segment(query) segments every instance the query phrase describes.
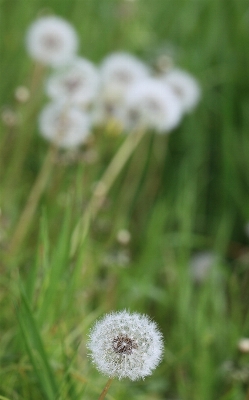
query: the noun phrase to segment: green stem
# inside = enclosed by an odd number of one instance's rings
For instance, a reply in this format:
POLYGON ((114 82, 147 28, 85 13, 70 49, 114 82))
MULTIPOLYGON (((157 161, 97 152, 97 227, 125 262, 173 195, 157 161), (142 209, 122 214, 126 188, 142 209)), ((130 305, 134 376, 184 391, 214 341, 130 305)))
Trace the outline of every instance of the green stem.
POLYGON ((22 243, 25 238, 32 220, 33 216, 35 212, 39 201, 43 192, 46 187, 49 178, 53 163, 53 160, 57 151, 53 144, 50 148, 44 161, 38 176, 31 190, 25 206, 22 212, 12 237, 9 247, 9 252, 13 255, 18 249, 22 243))
POLYGON ((138 198, 144 183, 146 179, 147 174, 149 167, 150 162, 152 153, 154 140, 155 136, 154 131, 148 138, 149 140, 147 154, 145 159, 145 163, 140 177, 134 194, 132 200, 131 204, 128 211, 128 214, 131 218, 134 209, 135 207, 136 202, 138 198))
POLYGON ((71 256, 73 256, 82 242, 83 242, 88 231, 89 226, 91 220, 97 213, 108 193, 122 169, 141 140, 144 134, 144 128, 133 133, 130 133, 127 138, 114 156, 104 173, 102 177, 97 184, 94 191, 92 196, 80 220, 73 231, 71 247, 71 256))
POLYGON ((32 100, 33 96, 33 94, 34 96, 39 88, 40 90, 40 86, 45 74, 46 68, 45 66, 39 63, 35 63, 31 79, 30 86, 30 97, 32 100))

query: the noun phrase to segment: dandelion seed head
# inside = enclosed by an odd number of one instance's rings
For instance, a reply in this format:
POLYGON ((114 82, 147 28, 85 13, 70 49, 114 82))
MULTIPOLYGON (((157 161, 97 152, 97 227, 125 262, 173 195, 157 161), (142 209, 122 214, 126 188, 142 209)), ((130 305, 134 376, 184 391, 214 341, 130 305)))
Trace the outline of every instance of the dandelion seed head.
POLYGON ((120 229, 117 234, 117 241, 122 245, 128 245, 131 239, 131 234, 128 230, 124 229, 120 229))
POLYGON ((172 88, 182 105, 184 112, 188 112, 192 111, 200 100, 201 92, 200 87, 196 79, 191 75, 185 71, 176 68, 172 68, 162 77, 162 81, 167 85, 168 85, 172 88))
POLYGON ((149 72, 148 67, 135 57, 127 53, 113 53, 104 60, 100 68, 100 90, 99 99, 95 109, 93 118, 96 125, 103 124, 108 124, 111 119, 121 125, 121 131, 122 129, 123 122, 124 102, 125 96, 132 85, 148 76, 149 72))
POLYGON ((20 103, 25 103, 29 100, 30 96, 30 92, 28 88, 24 86, 20 86, 16 88, 15 92, 15 96, 16 100, 20 103))
POLYGON ((149 73, 147 66, 139 60, 133 56, 127 53, 114 53, 107 57, 102 64, 100 69, 103 88, 104 91, 108 93, 110 91, 114 95, 115 92, 117 97, 122 97, 128 88, 137 81, 145 78, 149 73))
POLYGON ((72 104, 89 105, 94 99, 97 94, 99 80, 99 76, 96 68, 93 63, 83 58, 76 58, 66 67, 54 73, 47 81, 46 90, 47 94, 53 99, 59 99, 71 102, 72 104))
POLYGON ((56 67, 63 65, 70 61, 75 55, 78 45, 78 41, 76 33, 71 25, 61 18, 52 16, 47 17, 42 17, 33 22, 28 31, 26 37, 26 47, 31 57, 45 65, 50 65, 56 67))
POLYGON ((147 316, 136 313, 130 313, 125 311, 107 314, 104 318, 97 322, 90 332, 89 339, 87 346, 90 351, 90 356, 97 369, 104 374, 111 377, 126 378, 133 380, 137 380, 151 374, 161 360, 163 347, 162 336, 155 323, 150 320, 147 316))
POLYGON ((39 120, 39 126, 41 135, 46 139, 54 143, 59 147, 66 148, 71 148, 76 147, 84 142, 88 136, 90 129, 90 121, 89 117, 86 113, 74 106, 69 106, 64 103, 58 103, 54 102, 47 105, 41 112, 39 120))
POLYGON ((241 351, 239 352, 245 353, 249 353, 249 338, 241 338, 238 343, 238 349, 241 351))
POLYGON ((182 114, 182 108, 176 96, 170 88, 164 87, 159 80, 153 78, 149 78, 133 85, 127 94, 125 103, 124 124, 129 129, 133 129, 137 126, 145 126, 143 127, 154 129, 159 132, 166 132, 176 127, 180 121, 182 114))
POLYGON ((17 124, 18 126, 18 116, 16 112, 10 108, 7 107, 6 109, 5 107, 1 113, 1 119, 4 125, 10 128, 15 127, 17 124))

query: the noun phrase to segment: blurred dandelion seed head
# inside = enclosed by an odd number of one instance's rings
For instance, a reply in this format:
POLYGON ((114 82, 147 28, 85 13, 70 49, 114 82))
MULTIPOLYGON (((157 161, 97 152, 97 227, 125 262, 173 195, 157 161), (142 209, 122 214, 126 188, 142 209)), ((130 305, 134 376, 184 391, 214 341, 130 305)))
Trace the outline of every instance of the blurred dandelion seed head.
POLYGON ((39 120, 39 126, 41 134, 44 138, 54 143, 59 147, 68 148, 76 147, 85 141, 90 131, 90 125, 89 116, 84 112, 74 106, 67 106, 63 103, 50 103, 41 112, 39 120))
POLYGON ((150 375, 159 363, 162 357, 162 351, 163 347, 162 336, 155 323, 150 320, 147 316, 136 313, 130 313, 126 311, 122 311, 109 314, 95 324, 90 333, 87 346, 90 351, 90 356, 97 369, 104 374, 113 377, 121 379, 126 377, 132 380, 137 380, 146 376, 150 375))
POLYGON ((241 338, 238 343, 238 348, 241 353, 249 353, 249 338, 241 338))
POLYGON ((120 96, 124 95, 124 94, 131 85, 139 80, 143 79, 149 75, 149 70, 146 65, 139 60, 133 56, 127 53, 115 53, 105 58, 102 64, 100 71, 102 84, 105 92, 111 91, 112 93, 116 92, 120 96))
POLYGON ((7 107, 3 109, 1 113, 1 118, 4 125, 10 128, 15 127, 17 124, 18 126, 18 116, 16 112, 10 108, 7 107))
POLYGON ((47 94, 53 99, 61 99, 65 101, 70 101, 71 104, 88 105, 94 100, 97 94, 99 81, 99 76, 96 68, 92 62, 82 58, 77 58, 64 69, 56 72, 48 79, 46 87, 47 94))
POLYGON ((113 53, 105 58, 100 68, 100 89, 99 98, 94 111, 93 116, 94 124, 98 125, 108 123, 111 121, 115 121, 121 124, 121 131, 123 127, 124 99, 131 86, 136 82, 144 79, 149 74, 149 70, 145 64, 133 56, 127 53, 113 53))
POLYGON ((172 68, 167 72, 163 75, 162 80, 166 85, 170 86, 178 98, 181 103, 184 112, 189 112, 193 110, 196 106, 200 99, 201 93, 200 87, 196 79, 191 75, 185 71, 177 68, 172 68))
POLYGON ((131 239, 131 235, 129 231, 125 229, 122 229, 118 231, 117 236, 117 241, 122 245, 128 245, 131 239))
POLYGON ((25 103, 29 100, 30 96, 30 92, 28 88, 25 86, 20 86, 16 88, 15 92, 15 96, 16 100, 20 103, 25 103))
POLYGON ((51 17, 43 17, 36 20, 30 27, 26 36, 26 47, 31 57, 45 65, 50 65, 56 67, 66 64, 74 57, 78 47, 78 41, 76 33, 71 25, 60 17, 49 16, 51 17))
POLYGON ((125 103, 125 111, 124 124, 130 129, 138 126, 142 126, 146 128, 154 129, 159 132, 163 132, 168 131, 174 128, 179 124, 182 114, 182 110, 181 105, 174 93, 169 87, 163 87, 160 81, 154 78, 149 78, 144 80, 133 85, 133 86, 127 95, 125 103))

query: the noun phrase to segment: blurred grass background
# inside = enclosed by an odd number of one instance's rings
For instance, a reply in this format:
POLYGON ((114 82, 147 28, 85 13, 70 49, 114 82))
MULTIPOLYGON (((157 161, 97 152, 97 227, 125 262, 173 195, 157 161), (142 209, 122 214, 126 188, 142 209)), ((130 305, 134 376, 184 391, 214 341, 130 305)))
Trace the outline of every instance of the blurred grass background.
POLYGON ((11 127, 1 120, 1 226, 0 317, 1 335, 0 358, 0 399, 11 400, 96 399, 104 386, 107 379, 94 370, 86 356, 85 342, 90 325, 103 313, 124 308, 149 314, 160 326, 165 338, 165 358, 151 377, 135 383, 124 381, 114 383, 106 399, 171 400, 249 400, 249 355, 239 352, 237 346, 240 338, 249 336, 249 261, 249 240, 244 231, 245 224, 249 219, 249 132, 249 6, 247 0, 107 0, 1 0, 1 114, 10 109, 19 121, 11 127), (19 104, 13 95, 20 84, 30 86, 33 64, 26 53, 24 39, 27 28, 36 17, 52 13, 63 17, 73 24, 80 36, 80 54, 98 63, 108 54, 117 50, 129 51, 152 65, 161 54, 171 55, 178 66, 185 68, 199 80, 203 92, 201 103, 169 137, 148 132, 119 177, 93 224, 82 246, 74 257, 70 258, 70 243, 73 230, 91 194, 93 183, 98 180, 124 138, 97 131, 88 148, 97 152, 97 161, 90 163, 84 155, 76 162, 64 162, 62 154, 54 165, 49 184, 41 200, 26 241, 15 257, 6 257, 6 248, 30 189, 39 171, 49 146, 38 135, 37 116, 45 100, 41 84, 28 103, 19 104), (192 254, 207 250, 218 255, 217 263, 204 283, 197 285, 191 278, 189 265, 192 254), (125 246, 116 239, 120 229, 127 229, 131 235, 131 242, 125 246))

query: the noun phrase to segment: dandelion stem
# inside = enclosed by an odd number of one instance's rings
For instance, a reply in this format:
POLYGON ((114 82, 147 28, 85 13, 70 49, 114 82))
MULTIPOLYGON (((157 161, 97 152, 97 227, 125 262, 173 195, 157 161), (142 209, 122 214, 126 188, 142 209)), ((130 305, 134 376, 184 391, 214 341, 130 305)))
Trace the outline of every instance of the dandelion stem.
POLYGON ((108 193, 122 169, 141 140, 143 136, 145 131, 144 129, 140 129, 133 133, 130 133, 127 138, 114 156, 101 178, 98 182, 86 208, 80 220, 73 231, 71 247, 71 256, 73 256, 82 242, 83 242, 89 227, 91 220, 97 213, 108 193))
POLYGON ((45 73, 45 66, 41 64, 36 62, 34 66, 34 67, 31 79, 30 88, 30 97, 32 101, 34 95, 37 93, 37 90, 41 84, 42 81, 45 73))
POLYGON ((55 156, 57 150, 55 146, 52 145, 49 150, 38 175, 34 184, 31 190, 25 206, 22 212, 14 232, 12 238, 9 248, 9 252, 12 254, 16 252, 25 238, 32 220, 34 214, 36 210, 38 203, 45 188, 46 187, 53 163, 52 162, 55 156))
POLYGON ((109 379, 106 384, 98 400, 103 400, 105 397, 110 387, 113 380, 113 378, 109 378, 109 379))

